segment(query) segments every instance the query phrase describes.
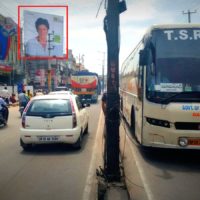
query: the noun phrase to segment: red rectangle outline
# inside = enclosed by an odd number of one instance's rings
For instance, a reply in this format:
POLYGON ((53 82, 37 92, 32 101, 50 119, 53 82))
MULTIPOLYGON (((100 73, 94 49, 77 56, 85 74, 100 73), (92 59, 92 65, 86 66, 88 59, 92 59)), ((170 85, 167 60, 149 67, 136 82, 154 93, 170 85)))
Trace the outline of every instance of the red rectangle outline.
POLYGON ((27 5, 18 5, 18 60, 53 60, 55 59, 66 60, 64 59, 68 60, 68 6, 60 5, 31 5, 33 6, 27 5), (55 7, 60 8, 66 8, 66 56, 64 57, 52 57, 46 56, 48 57, 30 56, 32 57, 25 56, 21 57, 21 51, 20 47, 21 41, 20 35, 21 37, 20 24, 20 8, 29 8, 27 7, 32 8, 51 8, 55 7))

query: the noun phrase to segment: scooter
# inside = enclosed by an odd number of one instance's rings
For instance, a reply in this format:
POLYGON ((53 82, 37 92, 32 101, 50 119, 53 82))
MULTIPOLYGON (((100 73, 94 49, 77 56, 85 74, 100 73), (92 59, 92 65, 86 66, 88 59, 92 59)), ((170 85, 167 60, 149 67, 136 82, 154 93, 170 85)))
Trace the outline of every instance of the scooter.
POLYGON ((3 126, 1 125, 6 126, 7 124, 9 113, 9 111, 7 106, 0 105, 0 126, 3 126))

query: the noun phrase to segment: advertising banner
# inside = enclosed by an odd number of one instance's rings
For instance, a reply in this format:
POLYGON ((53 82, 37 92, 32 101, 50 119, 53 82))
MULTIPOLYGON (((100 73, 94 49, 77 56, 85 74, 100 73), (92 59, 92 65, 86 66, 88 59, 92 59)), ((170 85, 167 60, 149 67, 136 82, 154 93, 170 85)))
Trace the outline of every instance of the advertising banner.
POLYGON ((62 16, 60 16, 49 14, 41 13, 25 10, 24 11, 24 30, 23 28, 24 33, 25 55, 25 56, 32 57, 46 57, 44 58, 53 57, 63 57, 63 42, 64 20, 62 16))

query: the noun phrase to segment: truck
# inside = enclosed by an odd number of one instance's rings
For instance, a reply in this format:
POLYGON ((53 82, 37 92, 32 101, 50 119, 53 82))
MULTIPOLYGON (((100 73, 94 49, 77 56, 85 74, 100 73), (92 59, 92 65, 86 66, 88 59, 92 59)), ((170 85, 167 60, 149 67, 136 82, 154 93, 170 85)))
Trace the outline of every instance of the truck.
POLYGON ((97 73, 95 73, 84 70, 85 71, 79 71, 71 75, 71 88, 73 93, 79 96, 82 103, 97 103, 100 89, 100 83, 99 78, 97 73))

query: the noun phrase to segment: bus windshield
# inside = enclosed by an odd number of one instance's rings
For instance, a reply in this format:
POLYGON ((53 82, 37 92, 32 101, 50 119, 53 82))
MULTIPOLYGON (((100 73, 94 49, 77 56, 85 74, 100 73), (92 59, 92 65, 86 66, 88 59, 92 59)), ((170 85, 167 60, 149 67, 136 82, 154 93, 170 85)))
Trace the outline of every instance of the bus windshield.
POLYGON ((152 44, 155 50, 154 55, 155 64, 150 63, 147 67, 146 79, 147 93, 147 99, 154 102, 161 102, 168 98, 172 101, 199 101, 200 95, 200 76, 199 78, 200 70, 200 29, 191 29, 160 30, 155 31, 152 35, 152 44), (177 93, 182 93, 185 95, 174 95, 177 93), (171 98, 172 96, 177 98, 171 98))

